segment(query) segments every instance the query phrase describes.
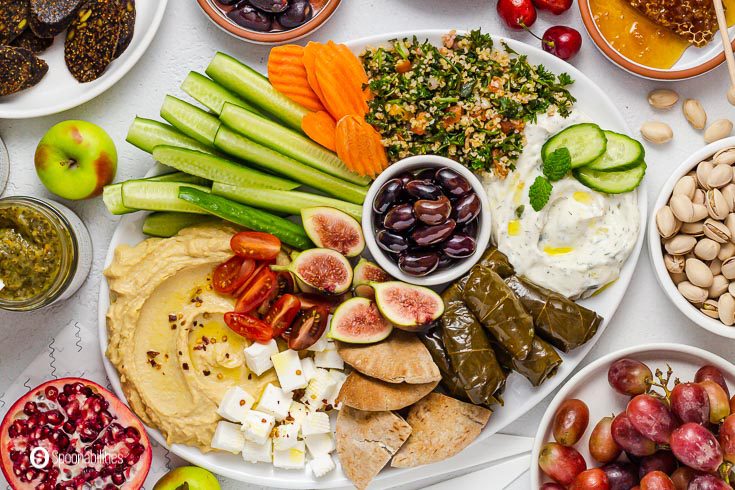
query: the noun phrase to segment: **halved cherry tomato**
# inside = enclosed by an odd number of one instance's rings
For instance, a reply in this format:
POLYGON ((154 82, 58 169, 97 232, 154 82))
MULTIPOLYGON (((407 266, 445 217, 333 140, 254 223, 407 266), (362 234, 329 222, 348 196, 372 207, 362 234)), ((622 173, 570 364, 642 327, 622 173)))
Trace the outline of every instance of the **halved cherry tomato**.
POLYGON ((282 334, 293 322, 300 311, 301 305, 300 300, 295 296, 291 294, 284 294, 271 307, 264 317, 264 321, 273 327, 273 338, 282 334))
POLYGON ((325 306, 315 306, 314 307, 304 310, 297 319, 291 330, 288 343, 290 349, 295 350, 301 350, 309 348, 320 339, 326 329, 329 311, 325 306))
POLYGON ((243 313, 233 312, 229 312, 224 315, 224 320, 228 327, 238 334, 252 341, 263 343, 269 342, 273 337, 273 328, 268 324, 254 317, 243 313))
POLYGON ((248 313, 258 308, 277 288, 277 282, 275 273, 268 267, 263 267, 249 283, 235 305, 235 311, 239 313, 248 313))
POLYGON ((280 271, 276 273, 278 286, 278 292, 279 296, 286 294, 293 294, 296 290, 296 285, 293 276, 290 272, 286 271, 280 271))
POLYGON ((234 253, 247 259, 264 260, 271 260, 276 258, 281 248, 281 241, 273 235, 267 233, 246 231, 235 234, 231 240, 230 245, 234 253))
POLYGON ((334 313, 338 305, 342 302, 340 297, 329 297, 311 293, 302 293, 297 295, 301 302, 301 308, 304 310, 318 306, 326 308, 329 313, 334 313))
POLYGON ((219 265, 214 271, 212 278, 212 284, 215 291, 219 293, 231 293, 244 285, 256 269, 256 262, 236 255, 227 261, 219 265))

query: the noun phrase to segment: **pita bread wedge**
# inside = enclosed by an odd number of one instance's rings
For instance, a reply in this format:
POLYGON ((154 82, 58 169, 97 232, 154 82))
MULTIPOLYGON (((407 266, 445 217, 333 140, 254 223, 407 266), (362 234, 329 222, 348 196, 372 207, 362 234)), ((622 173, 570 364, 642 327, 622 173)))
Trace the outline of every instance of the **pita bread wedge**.
POLYGON ((399 468, 415 467, 441 461, 457 454, 477 438, 487 423, 492 412, 486 408, 466 403, 438 393, 431 393, 409 409, 407 420, 412 429, 410 438, 394 457, 391 466, 399 468))
POLYGON ((342 468, 345 474, 359 490, 366 489, 368 485, 406 441, 411 433, 411 428, 406 421, 391 412, 369 412, 357 410, 347 406, 343 406, 338 415, 336 426, 336 443, 337 451, 342 468))
POLYGON ((441 380, 441 375, 428 350, 415 334, 395 329, 387 339, 374 344, 349 344, 337 342, 338 352, 345 362, 363 374, 390 383, 424 384, 441 380))
POLYGON ((413 404, 426 396, 438 385, 438 381, 423 384, 389 383, 362 375, 357 371, 352 371, 347 378, 340 391, 338 400, 348 406, 365 411, 381 411, 400 410, 413 404))

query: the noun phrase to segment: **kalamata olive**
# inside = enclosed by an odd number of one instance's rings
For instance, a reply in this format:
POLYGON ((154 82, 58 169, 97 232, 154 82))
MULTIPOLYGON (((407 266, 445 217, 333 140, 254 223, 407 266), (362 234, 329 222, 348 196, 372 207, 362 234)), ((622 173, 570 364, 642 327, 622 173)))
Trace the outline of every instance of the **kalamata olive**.
POLYGON ((416 199, 437 200, 442 194, 441 190, 437 185, 421 180, 411 180, 405 187, 408 193, 416 199))
POLYGON ((415 178, 415 180, 424 180, 429 182, 433 182, 434 178, 435 170, 432 168, 428 168, 420 171, 416 173, 415 178))
POLYGON ((393 233, 387 230, 380 230, 376 236, 376 240, 379 246, 384 250, 390 253, 401 253, 408 249, 410 245, 406 237, 393 233))
POLYGON ((422 199, 415 202, 413 206, 415 216, 420 221, 428 225, 437 225, 446 221, 450 216, 452 208, 449 199, 445 196, 441 196, 436 200, 426 200, 422 199))
POLYGON ((236 23, 245 28, 263 32, 270 32, 273 22, 271 17, 246 4, 227 13, 227 16, 236 23))
POLYGON ((481 208, 481 202, 478 196, 474 193, 471 193, 459 199, 454 204, 454 208, 453 217, 459 225, 470 222, 479 215, 481 208))
POLYGON ((440 185, 447 195, 451 197, 460 197, 470 192, 473 189, 468 181, 453 170, 448 168, 442 168, 437 170, 434 178, 436 183, 440 185))
POLYGON ((411 181, 415 179, 414 175, 408 172, 405 172, 395 177, 401 181, 404 187, 411 181))
POLYGON ((408 230, 416 224, 416 218, 414 214, 413 207, 411 204, 400 204, 389 210, 384 219, 383 225, 388 229, 398 232, 408 230))
POLYGON ((225 5, 227 6, 236 4, 237 3, 242 0, 218 0, 220 4, 225 5))
POLYGON ((459 259, 471 256, 476 251, 476 243, 475 239, 469 236, 461 234, 456 234, 447 240, 442 247, 442 252, 449 257, 459 259))
POLYGON ((289 0, 248 0, 250 4, 259 10, 268 13, 280 13, 284 11, 289 8, 289 0))
POLYGON ((399 258, 399 268, 407 274, 415 276, 424 276, 432 272, 437 269, 440 259, 439 254, 435 252, 419 252, 415 253, 403 253, 399 258))
POLYGON ((403 191, 403 184, 400 179, 395 178, 387 181, 380 189, 376 195, 373 205, 373 210, 375 213, 382 214, 388 211, 391 206, 398 203, 403 191))
POLYGON ((456 227, 456 222, 450 219, 443 224, 432 226, 421 226, 416 228, 411 234, 411 238, 415 244, 421 247, 428 247, 445 241, 452 235, 456 227))
POLYGON ((454 261, 455 260, 443 253, 441 253, 437 269, 442 269, 448 267, 454 263, 454 261))
POLYGON ((309 0, 292 0, 291 5, 287 10, 278 16, 278 20, 281 25, 286 28, 295 28, 301 26, 312 18, 313 14, 313 9, 309 0))
POLYGON ((458 228, 459 233, 461 233, 473 237, 477 237, 478 231, 478 220, 473 220, 465 224, 458 228))

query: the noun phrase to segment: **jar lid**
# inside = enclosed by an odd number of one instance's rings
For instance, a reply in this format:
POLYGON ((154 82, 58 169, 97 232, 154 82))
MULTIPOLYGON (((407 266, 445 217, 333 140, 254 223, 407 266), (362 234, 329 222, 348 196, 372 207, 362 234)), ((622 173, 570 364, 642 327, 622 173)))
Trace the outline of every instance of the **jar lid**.
POLYGON ((1 138, 0 139, 0 195, 2 195, 6 187, 9 177, 10 164, 9 159, 9 155, 6 147, 1 138))

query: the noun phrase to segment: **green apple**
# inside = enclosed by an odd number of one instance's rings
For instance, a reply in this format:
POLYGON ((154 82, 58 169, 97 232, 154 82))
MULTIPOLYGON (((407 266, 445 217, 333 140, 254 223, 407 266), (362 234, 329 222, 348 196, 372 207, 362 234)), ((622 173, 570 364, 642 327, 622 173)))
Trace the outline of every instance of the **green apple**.
POLYGON ((185 466, 174 469, 162 477, 154 486, 152 490, 220 490, 221 488, 217 479, 212 473, 204 469, 193 466, 185 466))
POLYGON ((108 134, 100 127, 90 122, 75 120, 69 120, 55 125, 45 134, 37 147, 34 160, 37 173, 41 181, 49 191, 65 199, 76 200, 91 198, 101 194, 104 186, 110 184, 114 180, 117 169, 117 153, 114 143, 108 134))

